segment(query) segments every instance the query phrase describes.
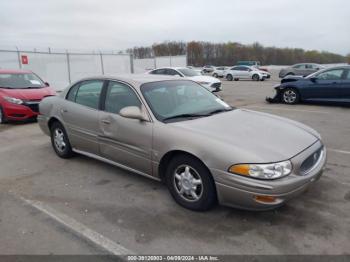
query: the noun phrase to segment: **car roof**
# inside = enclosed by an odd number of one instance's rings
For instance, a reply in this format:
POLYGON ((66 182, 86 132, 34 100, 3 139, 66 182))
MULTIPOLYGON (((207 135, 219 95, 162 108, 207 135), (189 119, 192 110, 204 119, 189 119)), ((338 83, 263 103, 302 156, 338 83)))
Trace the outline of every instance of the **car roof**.
POLYGON ((24 74, 31 73, 33 72, 29 70, 25 70, 9 69, 0 69, 0 74, 24 74))
POLYGON ((125 82, 130 84, 135 87, 139 87, 143 84, 147 83, 165 81, 169 80, 171 81, 182 80, 186 80, 188 79, 183 79, 175 78, 171 76, 160 75, 142 74, 123 74, 119 75, 112 75, 108 76, 108 75, 89 77, 81 79, 78 82, 90 80, 113 80, 125 82))

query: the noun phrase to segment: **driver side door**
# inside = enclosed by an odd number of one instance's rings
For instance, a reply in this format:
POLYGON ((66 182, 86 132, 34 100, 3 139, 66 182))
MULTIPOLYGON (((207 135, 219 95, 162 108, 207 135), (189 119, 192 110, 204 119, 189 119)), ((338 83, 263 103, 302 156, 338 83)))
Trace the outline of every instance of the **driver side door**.
POLYGON ((133 106, 142 107, 143 105, 139 97, 132 87, 123 82, 113 81, 109 81, 105 90, 105 96, 102 108, 99 118, 99 126, 100 130, 98 139, 100 148, 100 153, 102 157, 109 159, 119 164, 148 175, 152 174, 151 160, 152 144, 153 123, 149 121, 144 121, 122 117, 119 113, 122 108, 129 106, 133 106))

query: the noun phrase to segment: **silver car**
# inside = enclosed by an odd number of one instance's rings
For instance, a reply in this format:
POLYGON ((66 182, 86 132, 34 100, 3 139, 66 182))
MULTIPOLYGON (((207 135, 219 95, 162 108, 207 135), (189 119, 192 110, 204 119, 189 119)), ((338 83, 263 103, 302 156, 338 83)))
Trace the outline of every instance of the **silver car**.
POLYGON ((165 183, 176 202, 186 208, 194 210, 206 210, 212 207, 218 202, 223 205, 253 210, 264 210, 278 207, 299 194, 320 177, 326 161, 326 150, 318 133, 305 125, 273 115, 235 108, 230 106, 196 82, 166 77, 143 75, 137 76, 133 75, 122 77, 108 77, 86 78, 70 86, 58 96, 45 98, 40 104, 39 124, 44 133, 50 136, 53 148, 59 157, 66 158, 72 157, 76 153, 86 155, 165 183))
POLYGON ((286 77, 287 76, 291 76, 295 75, 300 76, 307 76, 320 70, 326 68, 323 66, 318 64, 312 63, 299 63, 301 64, 296 64, 286 68, 281 69, 279 73, 279 77, 282 78, 286 77))

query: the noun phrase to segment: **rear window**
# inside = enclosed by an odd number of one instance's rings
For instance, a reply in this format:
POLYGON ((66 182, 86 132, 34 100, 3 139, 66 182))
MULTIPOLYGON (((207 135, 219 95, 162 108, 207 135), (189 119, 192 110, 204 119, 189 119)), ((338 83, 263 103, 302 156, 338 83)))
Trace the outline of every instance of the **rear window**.
POLYGON ((35 74, 31 73, 16 73, 12 74, 0 74, 0 87, 7 88, 16 89, 37 88, 41 88, 45 86, 44 82, 37 76, 35 74))

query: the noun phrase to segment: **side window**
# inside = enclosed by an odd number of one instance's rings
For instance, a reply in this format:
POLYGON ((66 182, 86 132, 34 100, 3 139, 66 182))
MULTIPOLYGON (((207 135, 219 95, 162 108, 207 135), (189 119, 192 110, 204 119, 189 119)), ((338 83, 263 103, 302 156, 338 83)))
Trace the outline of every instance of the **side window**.
POLYGON ((176 75, 181 76, 176 70, 171 69, 167 69, 166 72, 167 75, 176 76, 176 75))
POLYGON ((344 70, 342 69, 332 69, 334 70, 330 70, 320 73, 317 77, 318 79, 323 80, 339 80, 343 77, 342 76, 344 70))
POLYGON ((166 69, 158 69, 154 71, 153 70, 154 74, 161 75, 166 75, 166 69))
POLYGON ((298 69, 305 69, 305 65, 303 64, 299 64, 294 66, 293 67, 293 68, 298 69))
POLYGON ((103 85, 103 81, 99 80, 90 80, 92 81, 87 81, 82 83, 78 89, 76 94, 75 101, 78 105, 79 104, 95 109, 98 109, 100 96, 102 89, 103 85))
POLYGON ((345 78, 346 80, 350 80, 350 70, 347 70, 346 77, 345 78))
POLYGON ((104 107, 106 112, 114 113, 118 114, 122 108, 130 106, 134 106, 141 107, 141 103, 139 99, 133 90, 128 86, 122 83, 118 82, 110 81, 107 88, 106 98, 105 103, 105 107, 104 107))
POLYGON ((80 84, 76 84, 76 85, 72 87, 69 91, 67 96, 66 99, 70 101, 75 102, 77 92, 80 84))

